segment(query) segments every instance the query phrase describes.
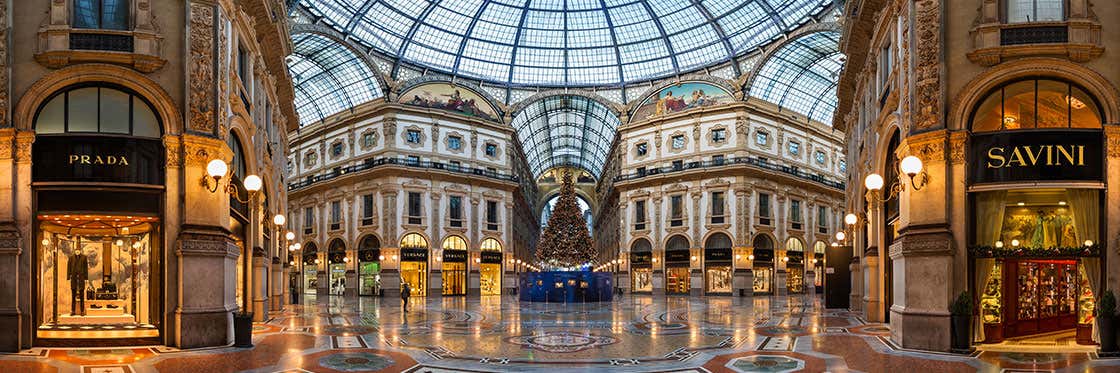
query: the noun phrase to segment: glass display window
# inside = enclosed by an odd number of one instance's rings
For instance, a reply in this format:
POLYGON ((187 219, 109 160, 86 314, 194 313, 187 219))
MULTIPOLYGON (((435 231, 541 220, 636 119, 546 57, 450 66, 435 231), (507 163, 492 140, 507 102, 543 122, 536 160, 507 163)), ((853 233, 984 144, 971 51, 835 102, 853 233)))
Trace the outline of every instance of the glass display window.
POLYGON ((316 294, 316 290, 318 286, 318 264, 304 264, 304 288, 303 290, 305 294, 316 294))
POLYGON ((980 310, 982 322, 987 324, 1002 323, 1002 261, 996 261, 992 267, 985 285, 981 290, 980 303, 980 310))
POLYGON ((653 288, 652 280, 653 275, 652 268, 635 268, 631 270, 632 276, 631 292, 652 292, 653 288))
POLYGON ((158 336, 157 324, 158 320, 153 304, 158 304, 156 282, 153 272, 153 252, 158 249, 159 236, 159 219, 154 217, 99 215, 38 215, 38 233, 39 295, 38 337, 64 337, 56 334, 77 331, 101 332, 114 331, 109 337, 145 337, 158 336))
POLYGON ((466 295, 466 282, 467 272, 466 263, 458 262, 447 262, 445 261, 442 266, 442 295, 466 295))
POLYGON ((804 268, 799 266, 792 266, 787 268, 788 273, 787 282, 787 292, 796 294, 803 293, 804 289, 804 268))
POLYGON ((344 263, 332 263, 329 267, 329 295, 342 295, 345 293, 346 283, 346 271, 344 263))
POLYGON ((666 293, 671 294, 689 294, 690 288, 690 270, 686 267, 671 267, 666 269, 665 273, 666 279, 666 293))
POLYGON ((705 275, 706 293, 726 293, 728 294, 732 292, 732 274, 730 266, 710 266, 705 269, 705 275))
POLYGON ((502 269, 501 264, 495 263, 482 263, 480 266, 480 293, 483 295, 501 295, 502 269))
POLYGON ((361 262, 359 268, 359 295, 379 295, 380 291, 380 262, 361 262))
POLYGON ((773 273, 773 268, 768 266, 753 266, 753 291, 756 293, 772 293, 773 273))
POLYGON ((1099 222, 1099 205, 1100 191, 1092 189, 1025 189, 1027 190, 997 191, 975 193, 975 213, 976 231, 974 241, 975 245, 1009 248, 1043 249, 1061 247, 1082 247, 1085 240, 1097 241, 1099 222))
POLYGON ((428 272, 427 262, 401 262, 401 267, 400 274, 402 283, 409 283, 411 296, 427 296, 427 270, 428 272))

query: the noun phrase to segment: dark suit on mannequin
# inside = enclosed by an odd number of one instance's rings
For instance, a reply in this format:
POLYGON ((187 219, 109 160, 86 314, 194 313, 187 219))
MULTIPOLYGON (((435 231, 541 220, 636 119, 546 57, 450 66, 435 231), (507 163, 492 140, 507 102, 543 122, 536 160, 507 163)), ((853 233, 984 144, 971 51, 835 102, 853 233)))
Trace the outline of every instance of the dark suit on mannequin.
POLYGON ((85 297, 85 283, 88 277, 88 258, 78 250, 68 259, 67 278, 70 282, 71 294, 71 315, 77 315, 79 309, 84 317, 85 314, 85 307, 84 303, 85 297), (79 301, 81 304, 80 308, 77 308, 79 301))

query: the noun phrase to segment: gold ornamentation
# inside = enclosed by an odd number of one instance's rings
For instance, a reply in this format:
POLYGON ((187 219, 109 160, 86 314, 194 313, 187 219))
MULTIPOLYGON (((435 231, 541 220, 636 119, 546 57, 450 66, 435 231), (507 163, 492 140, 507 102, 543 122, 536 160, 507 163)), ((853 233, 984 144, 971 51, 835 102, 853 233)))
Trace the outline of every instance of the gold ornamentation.
POLYGON ((914 130, 924 130, 937 127, 941 118, 942 104, 941 90, 943 83, 940 78, 941 23, 941 0, 920 0, 915 3, 916 15, 915 25, 919 42, 916 44, 915 89, 916 102, 921 103, 913 120, 914 130))
POLYGON ((967 140, 967 133, 962 131, 963 132, 955 132, 950 135, 950 160, 952 164, 963 164, 965 161, 965 148, 967 140))
POLYGON ((216 124, 214 89, 215 84, 214 59, 214 7, 209 5, 192 3, 190 7, 190 31, 189 47, 190 53, 189 86, 190 118, 188 123, 190 130, 214 134, 216 124))

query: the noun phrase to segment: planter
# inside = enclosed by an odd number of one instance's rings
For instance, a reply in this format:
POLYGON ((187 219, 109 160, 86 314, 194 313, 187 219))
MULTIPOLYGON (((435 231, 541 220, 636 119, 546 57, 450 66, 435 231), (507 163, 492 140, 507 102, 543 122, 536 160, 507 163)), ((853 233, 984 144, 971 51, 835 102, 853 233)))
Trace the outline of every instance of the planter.
POLYGON ((234 347, 240 347, 245 348, 253 346, 251 339, 252 335, 252 323, 253 313, 237 313, 235 312, 233 316, 234 318, 234 332, 235 336, 234 347))
POLYGON ((1100 315, 1097 319, 1100 339, 1101 351, 1103 353, 1114 353, 1118 351, 1116 336, 1116 320, 1115 315, 1100 315))
POLYGON ((971 332, 970 334, 971 315, 951 315, 951 349, 956 350, 966 351, 970 349, 971 332))

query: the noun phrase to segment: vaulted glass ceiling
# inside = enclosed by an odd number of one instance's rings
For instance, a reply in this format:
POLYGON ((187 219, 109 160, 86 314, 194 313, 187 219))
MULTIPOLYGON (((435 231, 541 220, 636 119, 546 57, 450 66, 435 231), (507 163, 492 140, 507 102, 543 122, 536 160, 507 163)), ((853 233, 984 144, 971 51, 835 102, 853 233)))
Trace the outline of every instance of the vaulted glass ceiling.
POLYGON ((820 13, 832 0, 467 0, 445 1, 419 0, 300 0, 300 4, 340 32, 387 55, 427 68, 501 84, 540 86, 577 86, 612 85, 663 78, 724 62, 776 40, 820 13))
POLYGON ((350 49, 325 36, 312 33, 303 33, 292 36, 294 46, 292 55, 288 56, 288 67, 292 78, 295 91, 294 103, 302 125, 320 121, 326 117, 382 96, 382 92, 370 68, 350 49))
POLYGON ((785 44, 769 58, 758 71, 750 90, 750 95, 776 104, 783 110, 791 110, 823 123, 830 124, 837 102, 836 87, 839 73, 843 65, 843 56, 839 49, 840 33, 833 31, 821 31, 805 35, 785 44))
POLYGON ((618 117, 603 104, 583 96, 571 95, 556 95, 537 100, 516 114, 511 124, 516 131, 529 166, 534 176, 538 177, 549 169, 560 166, 569 166, 581 168, 589 172, 596 178, 600 176, 614 140, 617 129, 621 123, 618 117))

